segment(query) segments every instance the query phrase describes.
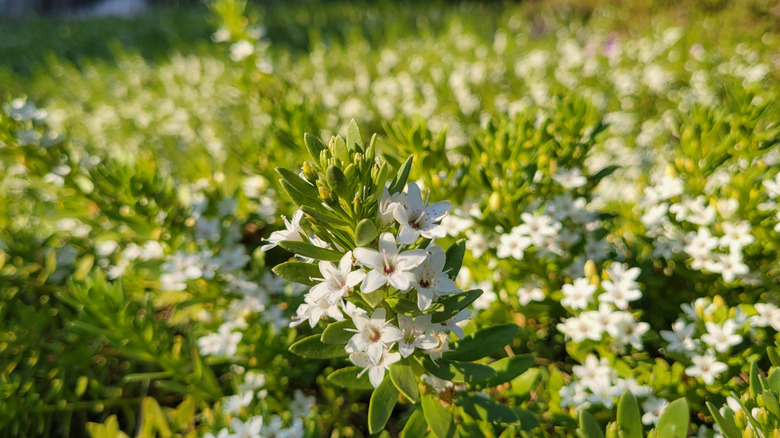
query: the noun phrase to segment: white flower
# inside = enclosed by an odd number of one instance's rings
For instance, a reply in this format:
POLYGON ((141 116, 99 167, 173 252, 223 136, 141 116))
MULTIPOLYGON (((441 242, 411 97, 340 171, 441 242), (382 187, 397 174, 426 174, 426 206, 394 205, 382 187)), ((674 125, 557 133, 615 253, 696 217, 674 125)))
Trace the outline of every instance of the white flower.
POLYGON ((448 319, 441 323, 441 326, 446 330, 450 331, 461 339, 466 335, 463 328, 471 317, 471 309, 464 309, 452 317, 448 319))
POLYGON ((386 310, 380 307, 374 311, 370 318, 365 313, 357 312, 353 314, 352 319, 356 328, 356 334, 350 339, 345 348, 347 352, 351 353, 366 352, 369 359, 378 364, 381 359, 384 352, 388 348, 395 342, 403 339, 403 333, 396 327, 392 325, 389 321, 385 321, 386 314, 386 310))
POLYGON ((631 313, 627 312, 619 312, 615 322, 608 330, 608 332, 618 344, 623 345, 631 344, 635 349, 639 350, 643 349, 642 337, 650 328, 649 324, 645 322, 637 322, 631 313))
POLYGON ((229 438, 262 438, 261 432, 263 423, 263 419, 262 416, 256 416, 248 419, 244 422, 237 418, 233 418, 231 421, 231 426, 234 432, 235 433, 229 435, 229 438))
POLYGON ((642 408, 645 413, 642 417, 643 424, 648 425, 657 425, 661 415, 669 404, 669 401, 665 399, 658 399, 652 396, 642 403, 642 408))
POLYGON ((715 348, 716 351, 721 353, 726 352, 729 348, 742 342, 742 336, 735 333, 737 328, 734 320, 729 319, 724 322, 722 326, 710 321, 704 322, 708 333, 702 335, 701 338, 702 342, 715 348))
POLYGON ((758 303, 754 305, 757 315, 755 315, 750 318, 751 323, 757 326, 762 327, 770 326, 780 332, 780 308, 779 308, 773 304, 767 303, 758 303))
POLYGON ((574 280, 574 284, 567 284, 563 285, 562 290, 564 297, 561 301, 561 305, 574 309, 585 309, 592 300, 593 294, 596 290, 596 286, 592 285, 587 278, 579 278, 574 280))
POLYGON ((407 357, 413 353, 416 348, 424 350, 435 348, 439 342, 437 338, 429 333, 432 314, 422 315, 415 318, 405 315, 398 314, 397 316, 399 327, 403 335, 402 339, 398 341, 398 349, 402 357, 407 357))
POLYGON ((573 168, 567 171, 560 171, 553 176, 553 178, 556 182, 562 186, 567 189, 572 189, 584 186, 587 182, 587 180, 582 174, 580 168, 573 168))
POLYGON ((696 348, 692 337, 696 329, 695 324, 686 324, 683 320, 679 319, 674 323, 672 325, 672 331, 662 330, 660 333, 661 337, 669 343, 666 348, 667 351, 672 352, 681 352, 689 355, 696 348))
POLYGON ((237 346, 244 334, 240 332, 233 332, 234 327, 228 324, 224 324, 219 328, 217 333, 213 333, 199 338, 197 341, 201 355, 230 356, 236 355, 237 346))
POLYGON ((428 256, 423 264, 413 270, 417 275, 414 285, 418 295, 418 308, 423 311, 429 308, 433 302, 437 300, 440 296, 453 293, 458 290, 454 281, 448 277, 447 273, 442 271, 446 262, 446 256, 443 250, 438 246, 434 246, 428 249, 428 256))
POLYGON ((403 244, 411 244, 420 236, 427 239, 431 239, 445 237, 446 233, 443 227, 439 223, 449 212, 452 207, 451 203, 447 201, 440 201, 426 207, 422 199, 420 190, 415 183, 408 183, 407 188, 406 201, 405 206, 398 206, 393 212, 393 216, 401 226, 398 237, 398 241, 403 244))
POLYGON ((710 350, 706 354, 699 356, 694 356, 692 359, 693 365, 685 370, 686 374, 691 377, 701 377, 705 384, 710 385, 714 383, 716 377, 721 373, 728 369, 727 365, 718 361, 714 356, 710 350))
POLYGON ((749 222, 745 221, 742 221, 736 224, 733 224, 729 222, 724 222, 721 224, 723 229, 724 234, 719 241, 721 247, 729 247, 732 252, 739 251, 743 248, 742 247, 754 242, 755 238, 751 233, 751 227, 749 222))
POLYGON ((306 234, 304 230, 300 227, 300 222, 303 217, 303 210, 298 210, 293 214, 292 221, 288 221, 283 215, 283 219, 285 224, 285 229, 272 232, 267 241, 271 243, 262 246, 260 251, 267 251, 277 246, 280 241, 303 241, 303 238, 306 234))
POLYGON ((555 237, 561 229, 561 223, 556 221, 550 216, 543 214, 522 213, 521 218, 524 223, 516 227, 516 231, 513 229, 519 236, 524 236, 530 238, 534 245, 541 247, 547 246, 548 240, 555 237))
POLYGON ((296 389, 294 395, 293 401, 289 404, 289 409, 291 413, 294 417, 303 418, 307 417, 311 412, 315 404, 315 397, 311 396, 305 396, 301 390, 296 389))
POLYGON ((539 287, 529 286, 523 286, 518 289, 516 293, 518 299, 521 306, 526 306, 532 301, 543 301, 545 298, 544 292, 539 287))
POLYGON ((427 252, 419 249, 407 251, 400 253, 392 234, 386 232, 381 235, 379 241, 379 251, 366 248, 356 248, 353 252, 355 259, 365 266, 371 268, 362 283, 361 290, 365 293, 370 293, 388 284, 401 291, 406 291, 410 289, 415 278, 412 270, 424 262, 427 257, 427 252))
POLYGON ((368 357, 367 353, 363 352, 357 352, 350 354, 350 360, 356 365, 365 369, 358 374, 359 377, 368 370, 370 383, 376 388, 380 385, 384 378, 385 372, 391 364, 397 362, 401 359, 401 355, 398 352, 390 353, 382 349, 381 356, 378 361, 374 361, 368 357))
POLYGON ((237 414, 242 408, 247 406, 251 403, 253 396, 253 391, 245 391, 245 392, 235 395, 227 397, 224 402, 223 407, 223 412, 230 414, 237 414))
POLYGON ((231 45, 230 49, 231 51, 231 59, 236 62, 238 62, 246 58, 251 55, 255 52, 255 46, 250 42, 246 40, 241 40, 231 45))
POLYGON ((637 300, 642 297, 642 293, 636 287, 635 281, 623 279, 615 282, 607 280, 602 282, 601 285, 605 292, 605 293, 598 296, 599 301, 605 303, 614 303, 614 305, 620 309, 625 309, 629 307, 629 302, 637 300))
POLYGON ((325 261, 319 261, 319 269, 323 276, 323 281, 312 287, 309 294, 314 301, 318 302, 326 297, 329 305, 334 305, 342 298, 347 296, 351 290, 365 278, 365 272, 361 270, 352 271, 352 252, 347 252, 341 259, 337 268, 333 263, 325 261))
POLYGON ((749 269, 747 265, 743 263, 743 258, 740 250, 735 250, 733 246, 731 252, 728 254, 717 254, 715 261, 707 264, 706 268, 713 272, 720 273, 722 276, 724 281, 728 283, 733 282, 738 276, 742 276, 748 273, 749 269))
POLYGON ((775 175, 774 181, 770 179, 763 182, 764 187, 765 187, 770 198, 773 199, 780 198, 780 173, 775 175))
POLYGON ((575 343, 583 342, 587 339, 589 339, 597 341, 601 339, 603 330, 600 324, 593 323, 589 317, 588 312, 584 312, 583 314, 577 317, 573 317, 564 319, 557 325, 557 329, 575 343))
POLYGON ((395 210, 400 207, 403 208, 403 206, 406 201, 406 194, 402 192, 396 193, 391 196, 387 188, 383 188, 383 193, 378 207, 377 216, 382 227, 383 228, 393 222, 395 210))
POLYGON ((327 316, 339 321, 343 320, 344 318, 337 305, 332 305, 326 300, 315 301, 308 295, 304 297, 304 303, 301 304, 296 311, 296 315, 290 323, 290 327, 296 327, 308 319, 311 329, 325 316, 327 316))
POLYGON ((524 252, 532 243, 531 239, 520 234, 519 227, 515 227, 508 233, 502 234, 499 238, 499 243, 497 247, 497 256, 500 258, 506 258, 511 256, 517 260, 522 260, 524 256, 524 252))

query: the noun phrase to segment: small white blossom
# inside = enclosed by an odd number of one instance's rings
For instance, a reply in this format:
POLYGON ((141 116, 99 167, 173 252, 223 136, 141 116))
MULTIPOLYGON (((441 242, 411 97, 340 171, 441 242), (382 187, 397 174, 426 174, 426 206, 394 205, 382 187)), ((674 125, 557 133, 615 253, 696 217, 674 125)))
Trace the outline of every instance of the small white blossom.
POLYGON ((354 249, 353 254, 355 259, 365 266, 371 269, 366 276, 361 287, 362 292, 370 293, 388 284, 401 291, 408 291, 416 278, 412 270, 424 262, 427 257, 426 251, 418 249, 400 253, 400 249, 396 245, 395 239, 391 233, 383 233, 379 240, 379 251, 361 247, 354 249))

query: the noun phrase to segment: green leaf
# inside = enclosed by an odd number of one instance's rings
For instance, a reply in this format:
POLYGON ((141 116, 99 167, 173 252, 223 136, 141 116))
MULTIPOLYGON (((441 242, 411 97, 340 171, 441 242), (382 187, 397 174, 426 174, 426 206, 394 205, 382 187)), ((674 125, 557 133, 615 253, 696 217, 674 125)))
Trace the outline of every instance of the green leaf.
POLYGON ((306 133, 304 135, 304 143, 310 155, 315 162, 319 162, 320 158, 320 154, 322 150, 326 149, 325 144, 318 138, 310 134, 306 133))
POLYGON ((459 272, 462 264, 466 248, 466 244, 465 239, 461 239, 449 247, 446 251, 446 261, 443 270, 451 279, 455 279, 459 272))
POLYGON ((331 143, 333 146, 333 153, 341 162, 346 164, 351 162, 349 150, 345 141, 344 138, 338 135, 334 138, 332 138, 331 143))
POLYGON ((339 263, 344 254, 330 249, 322 248, 306 242, 298 241, 282 241, 278 244, 283 248, 298 255, 318 260, 322 260, 339 263))
POLYGON ((494 362, 488 365, 496 371, 496 376, 489 379, 484 383, 484 387, 494 387, 511 381, 527 371, 534 363, 534 357, 530 354, 518 355, 512 357, 505 357, 494 362))
POLYGON ((754 398, 759 396, 762 391, 762 386, 760 380, 760 373, 756 362, 752 362, 749 375, 749 387, 750 393, 754 398))
POLYGON ((363 146, 363 142, 357 122, 353 119, 351 119, 348 125, 347 136, 346 143, 349 150, 353 151, 357 150, 362 151, 363 146))
POLYGON ((136 382, 150 380, 154 380, 171 377, 174 373, 170 371, 159 371, 161 372, 138 373, 134 373, 125 375, 122 379, 123 382, 136 382))
POLYGON ((378 233, 378 229, 373 221, 367 218, 363 218, 357 225, 355 229, 355 237, 357 246, 364 246, 369 244, 373 242, 376 238, 378 233))
POLYGON ((427 423, 437 438, 453 438, 456 433, 456 427, 451 413, 446 407, 442 406, 437 397, 433 394, 429 394, 421 397, 422 410, 427 423))
POLYGON ((280 180, 280 184, 283 190, 293 202, 295 204, 300 207, 311 205, 316 205, 320 202, 318 198, 312 198, 303 194, 292 187, 289 183, 284 180, 280 180))
POLYGON ((373 392, 370 399, 368 411, 368 424, 370 433, 375 434, 384 428, 398 399, 399 392, 393 383, 390 378, 385 378, 382 382, 373 392))
POLYGON ((322 275, 317 265, 309 263, 290 261, 275 266, 272 270, 275 274, 289 281, 295 282, 310 286, 314 286, 319 282, 313 279, 316 278, 321 278, 322 275))
POLYGON ((406 184, 411 168, 413 160, 413 156, 410 156, 402 165, 398 171, 397 175, 392 181, 388 189, 389 193, 391 194, 402 192, 406 184))
POLYGON ((423 367, 429 372, 435 376, 445 380, 449 380, 457 382, 473 382, 488 379, 495 376, 496 372, 489 366, 473 363, 452 361, 445 359, 438 359, 435 363, 427 357, 422 360, 423 367))
POLYGON ((597 184, 603 179, 610 175, 621 167, 617 165, 609 165, 599 171, 594 175, 589 178, 593 184, 597 184))
POLYGON ((433 313, 432 320, 433 323, 441 323, 454 316, 462 310, 469 306, 473 302, 482 295, 482 290, 475 289, 453 295, 447 296, 439 301, 442 309, 443 310, 433 313))
POLYGON ((628 390, 619 399, 617 410, 617 418, 619 429, 624 434, 625 438, 642 438, 643 429, 639 407, 635 398, 628 390))
POLYGON ((725 438, 742 438, 742 433, 737 427, 734 421, 734 413, 728 407, 724 408, 724 413, 728 418, 727 420, 711 402, 705 402, 708 408, 715 421, 721 428, 721 432, 725 438))
POLYGON ((767 348, 767 354, 769 358, 772 365, 776 367, 780 367, 780 349, 771 346, 767 348))
POLYGON ((320 339, 322 335, 316 334, 302 339, 294 343, 289 347, 289 351, 301 357, 315 359, 323 359, 343 357, 347 356, 347 353, 344 348, 344 345, 339 345, 325 344, 320 339))
POLYGON ((428 426, 422 409, 416 409, 410 416, 400 434, 399 438, 417 438, 422 437, 425 435, 428 426))
POLYGON ((495 353, 501 350, 512 341, 520 327, 515 324, 509 323, 485 328, 456 342, 451 345, 452 351, 444 353, 443 358, 450 360, 456 360, 469 362, 477 360, 495 353))
POLYGON ((539 426, 540 424, 536 416, 533 412, 516 407, 513 407, 513 409, 520 422, 520 430, 531 430, 539 426))
POLYGON ((323 332, 321 336, 321 342, 328 344, 332 344, 345 345, 356 333, 346 329, 355 329, 355 326, 352 320, 347 319, 347 320, 330 323, 323 332))
POLYGON ((518 418, 514 411, 509 407, 490 398, 479 396, 471 395, 460 397, 458 404, 470 415, 475 418, 492 423, 501 424, 510 424, 518 422, 518 418))
POLYGON ((328 226, 341 226, 339 227, 349 226, 349 223, 343 220, 334 214, 318 204, 314 205, 301 205, 300 208, 303 212, 310 216, 317 221, 328 226))
POLYGON ((580 438, 604 438, 604 434, 600 427, 596 421, 591 414, 584 410, 581 410, 579 417, 579 427, 576 432, 580 438))
POLYGON ((369 380, 367 372, 362 374, 359 378, 357 376, 364 370, 361 368, 356 366, 352 366, 336 370, 329 375, 326 379, 329 382, 337 386, 348 389, 363 390, 371 390, 373 387, 369 380))
POLYGON ((353 195, 350 191, 347 179, 343 171, 335 165, 329 165, 326 171, 326 180, 330 188, 340 197, 345 200, 350 201, 353 195))
POLYGON ((413 403, 415 403, 419 397, 418 384, 413 370, 411 364, 399 362, 390 366, 389 371, 390 377, 393 383, 399 391, 402 394, 413 403))
POLYGON ((685 438, 688 436, 689 418, 689 408, 685 398, 679 398, 668 405, 661 415, 657 424, 657 428, 659 431, 664 427, 668 425, 674 427, 674 435, 662 434, 661 436, 672 438, 685 438))
POLYGON ((280 176, 283 182, 287 184, 293 190, 306 197, 316 201, 319 195, 317 187, 311 184, 297 174, 285 168, 279 168, 274 169, 280 176))
POLYGON ((772 370, 769 374, 767 381, 768 383, 769 389, 776 393, 780 394, 780 366, 772 370))
POLYGON ((766 389, 762 392, 761 396, 763 400, 765 406, 767 410, 780 419, 780 405, 776 396, 770 391, 770 390, 766 389))

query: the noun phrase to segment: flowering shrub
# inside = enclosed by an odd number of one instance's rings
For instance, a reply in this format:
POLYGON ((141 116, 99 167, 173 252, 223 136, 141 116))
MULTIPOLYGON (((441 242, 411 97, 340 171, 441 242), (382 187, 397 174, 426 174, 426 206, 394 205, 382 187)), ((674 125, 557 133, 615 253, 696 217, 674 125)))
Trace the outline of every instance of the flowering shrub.
MULTIPOLYGON (((721 5, 722 12, 691 10, 690 22, 660 14, 649 25, 621 22, 633 9, 611 6, 582 15, 578 9, 534 12, 510 4, 500 10, 467 2, 442 11, 430 5, 254 4, 236 0, 212 1, 209 30, 195 9, 186 13, 198 26, 180 30, 174 21, 137 52, 115 45, 111 56, 78 60, 69 53, 95 54, 95 48, 78 46, 90 25, 62 22, 5 36, 0 46, 12 58, 0 76, 0 436, 370 436, 659 436, 744 437, 777 435, 780 254, 780 180, 777 35, 764 27, 773 14, 759 1, 721 5), (70 49, 32 66, 43 45, 39 29, 55 29, 70 49), (751 10, 751 28, 730 25, 751 10), (357 126, 379 133, 367 142, 357 126), (156 47, 160 40, 171 43, 170 55, 156 47), (9 44, 30 45, 30 50, 7 50, 9 44)), ((148 38, 146 24, 123 43, 148 38)), ((133 23, 101 22, 92 35, 105 26, 132 28, 133 23)))

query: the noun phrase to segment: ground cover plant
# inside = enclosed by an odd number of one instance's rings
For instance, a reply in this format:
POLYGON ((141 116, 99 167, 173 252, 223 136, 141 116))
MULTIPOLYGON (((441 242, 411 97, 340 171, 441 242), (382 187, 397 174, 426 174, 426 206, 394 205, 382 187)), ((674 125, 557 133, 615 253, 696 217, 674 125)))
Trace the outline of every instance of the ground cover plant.
POLYGON ((184 10, 182 21, 168 10, 157 10, 145 21, 104 20, 75 22, 40 17, 15 24, 0 44, 0 294, 0 436, 211 436, 215 437, 376 436, 780 437, 780 134, 778 26, 772 2, 684 2, 681 6, 638 0, 621 4, 456 4, 262 3, 218 0, 184 10), (47 47, 39 33, 48 26, 63 37, 47 47), (99 44, 107 28, 120 29, 115 43, 99 44), (654 17, 633 25, 637 13, 654 17))

